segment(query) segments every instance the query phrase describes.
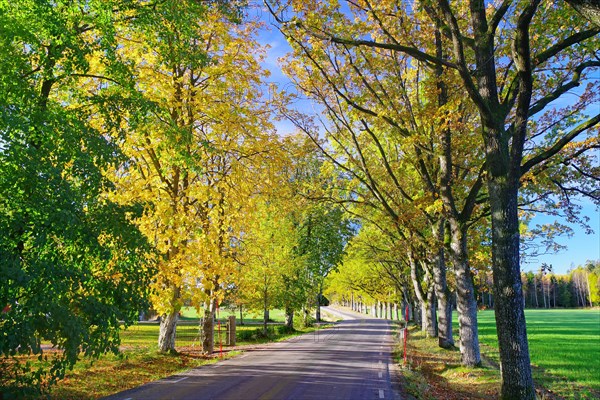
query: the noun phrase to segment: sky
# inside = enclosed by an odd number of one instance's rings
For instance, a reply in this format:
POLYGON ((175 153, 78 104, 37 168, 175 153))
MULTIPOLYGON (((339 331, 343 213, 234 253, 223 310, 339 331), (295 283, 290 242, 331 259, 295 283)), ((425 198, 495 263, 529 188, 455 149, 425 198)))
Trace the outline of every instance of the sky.
MULTIPOLYGON (((588 260, 600 260, 600 214, 597 208, 592 204, 588 202, 583 205, 582 214, 590 217, 589 224, 595 233, 588 235, 581 227, 570 225, 574 232, 573 237, 562 237, 557 239, 558 243, 567 247, 566 249, 555 254, 550 254, 541 256, 522 262, 521 267, 522 271, 537 271, 542 263, 552 265, 555 273, 560 274, 566 274, 569 269, 582 265, 588 260)), ((551 223, 557 218, 539 215, 531 221, 530 226, 539 223, 551 223)), ((564 219, 558 221, 565 224, 564 219)))
MULTIPOLYGON (((600 210, 588 201, 582 201, 582 214, 590 217, 589 224, 595 233, 586 235, 585 230, 578 226, 570 225, 574 234, 570 237, 561 237, 557 239, 559 244, 566 246, 566 249, 554 254, 541 255, 534 258, 526 257, 521 264, 522 271, 537 271, 542 263, 552 265, 555 273, 560 274, 566 274, 569 269, 582 265, 588 260, 600 260, 600 210)), ((291 49, 281 34, 273 25, 273 20, 267 11, 259 9, 258 5, 250 11, 251 15, 265 22, 265 28, 260 30, 258 39, 261 44, 269 46, 263 66, 271 71, 269 81, 277 83, 282 90, 297 92, 290 80, 285 76, 281 70, 278 59, 286 55, 291 49)), ((287 134, 294 131, 294 125, 287 121, 282 121, 275 124, 279 134, 287 134)), ((530 226, 537 224, 552 223, 556 218, 543 215, 538 215, 532 219, 530 226)), ((302 101, 301 104, 296 104, 296 108, 303 108, 310 114, 313 110, 311 104, 307 101, 302 101)), ((600 158, 600 151, 596 151, 596 163, 600 158)), ((562 224, 566 222, 559 219, 562 224)))

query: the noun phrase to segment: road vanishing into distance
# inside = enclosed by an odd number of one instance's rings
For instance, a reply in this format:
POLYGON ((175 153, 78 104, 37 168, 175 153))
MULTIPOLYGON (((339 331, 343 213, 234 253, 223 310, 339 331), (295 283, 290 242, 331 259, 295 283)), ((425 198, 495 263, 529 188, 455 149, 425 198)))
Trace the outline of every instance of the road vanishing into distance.
POLYGON ((391 357, 393 341, 392 327, 388 320, 366 319, 361 315, 324 307, 325 311, 343 318, 335 327, 299 336, 287 341, 270 344, 258 350, 248 351, 239 356, 208 366, 204 366, 107 397, 111 400, 172 399, 262 400, 271 399, 331 400, 348 399, 400 399, 394 382, 396 376, 391 357))

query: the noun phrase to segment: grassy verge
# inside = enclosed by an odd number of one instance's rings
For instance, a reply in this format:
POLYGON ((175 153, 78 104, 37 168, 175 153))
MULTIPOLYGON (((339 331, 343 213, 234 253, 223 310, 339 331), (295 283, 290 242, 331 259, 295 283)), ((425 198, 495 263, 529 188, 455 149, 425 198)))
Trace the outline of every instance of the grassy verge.
MULTIPOLYGON (((95 399, 135 387, 199 366, 217 362, 219 357, 206 357, 196 354, 160 354, 153 350, 140 348, 125 351, 119 355, 107 355, 95 361, 84 359, 78 363, 72 371, 52 389, 49 399, 95 399)), ((240 353, 229 352, 223 357, 228 358, 240 353)))
POLYGON ((441 349, 437 344, 437 338, 426 338, 424 333, 412 326, 409 330, 409 338, 407 344, 407 364, 403 365, 403 350, 400 343, 396 352, 398 361, 402 368, 402 373, 406 381, 406 392, 419 400, 447 399, 451 400, 466 399, 493 399, 498 398, 500 377, 499 369, 490 363, 485 361, 483 367, 474 369, 462 367, 460 363, 460 353, 458 349, 448 350, 441 349))
MULTIPOLYGON (((526 310, 528 334, 533 373, 539 399, 600 399, 600 313, 596 310, 526 310)), ((460 354, 458 350, 442 350, 437 345, 437 340, 428 338, 416 328, 411 329, 408 342, 408 362, 401 370, 407 382, 407 391, 417 399, 494 399, 498 397, 500 385, 496 331, 493 311, 482 311, 478 316, 483 366, 479 368, 465 368, 460 365, 460 354)), ((398 363, 402 365, 402 348, 398 347, 397 351, 398 363)))

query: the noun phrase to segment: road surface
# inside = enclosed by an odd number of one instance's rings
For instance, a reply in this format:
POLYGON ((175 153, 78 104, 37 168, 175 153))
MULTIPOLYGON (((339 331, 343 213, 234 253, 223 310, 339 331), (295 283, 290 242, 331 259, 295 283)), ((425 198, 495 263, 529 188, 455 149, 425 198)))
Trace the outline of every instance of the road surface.
POLYGON ((210 399, 227 400, 300 399, 304 400, 373 399, 400 399, 392 384, 395 373, 392 369, 391 351, 393 342, 390 322, 384 320, 365 319, 363 315, 323 308, 346 319, 332 328, 300 336, 288 341, 272 344, 260 350, 247 352, 240 356, 211 365, 198 368, 110 396, 109 400, 162 399, 210 399))

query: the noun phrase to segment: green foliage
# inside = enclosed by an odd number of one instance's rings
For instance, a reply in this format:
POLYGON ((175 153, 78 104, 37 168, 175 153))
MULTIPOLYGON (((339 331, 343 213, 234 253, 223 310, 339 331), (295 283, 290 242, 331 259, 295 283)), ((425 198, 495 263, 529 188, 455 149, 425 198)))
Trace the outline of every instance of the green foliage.
POLYGON ((343 258, 346 245, 354 233, 353 226, 340 207, 336 207, 323 205, 323 206, 314 207, 304 218, 300 226, 302 234, 298 248, 299 253, 306 256, 309 268, 313 273, 316 278, 321 279, 327 276, 331 272, 337 269, 343 258))
POLYGON ((115 71, 119 69, 110 45, 110 4, 101 2, 87 4, 87 13, 71 2, 16 2, 0 1, 0 213, 0 305, 4 310, 0 315, 0 350, 2 357, 1 391, 35 392, 63 377, 78 359, 80 352, 94 358, 107 351, 118 351, 120 321, 130 324, 145 305, 148 271, 145 266, 148 245, 126 218, 142 211, 137 204, 123 208, 106 200, 103 193, 110 186, 102 173, 118 156, 118 151, 104 133, 89 123, 104 92, 83 91, 78 77, 89 72, 89 56, 94 53, 115 71), (32 354, 45 361, 34 368, 19 356, 32 354), (48 356, 43 341, 63 351, 48 356), (91 34, 92 29, 104 39, 99 40, 91 34), (83 105, 90 96, 96 100, 83 105), (4 387, 10 379, 11 388, 4 387))

